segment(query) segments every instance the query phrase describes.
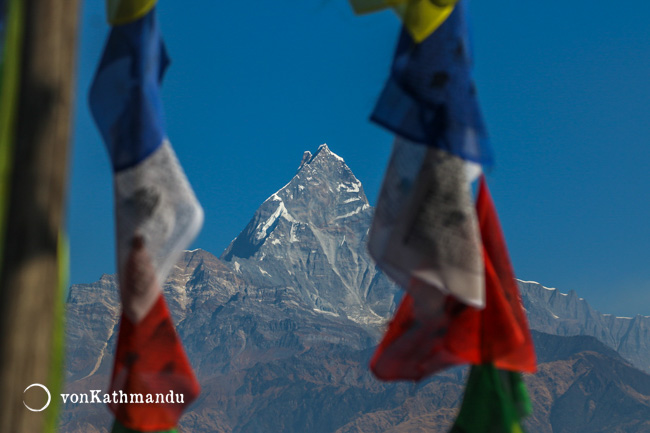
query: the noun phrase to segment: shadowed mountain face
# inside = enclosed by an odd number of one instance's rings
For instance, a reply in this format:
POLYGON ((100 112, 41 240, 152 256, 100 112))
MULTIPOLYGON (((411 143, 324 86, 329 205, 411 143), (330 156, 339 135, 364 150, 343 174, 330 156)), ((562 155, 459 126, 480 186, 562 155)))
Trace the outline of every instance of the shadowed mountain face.
MULTIPOLYGON (((367 370, 368 361, 394 306, 399 291, 378 271, 366 253, 365 242, 372 214, 361 185, 341 158, 322 145, 314 155, 306 153, 295 177, 263 203, 243 231, 218 258, 203 250, 186 251, 164 286, 165 295, 178 330, 203 389, 201 396, 181 421, 182 431, 198 433, 217 432, 239 433, 292 432, 328 433, 447 432, 462 398, 466 368, 452 369, 419 384, 377 382, 367 370)), ((574 294, 564 295, 535 283, 519 283, 532 328, 546 333, 533 332, 540 365, 538 374, 527 378, 536 412, 528 422, 529 432, 650 432, 650 377, 629 365, 648 366, 650 356, 641 350, 649 343, 644 319, 619 319, 597 313, 574 294)), ((119 318, 116 277, 105 275, 97 283, 72 286, 69 296, 67 324, 67 392, 88 392, 92 389, 107 390, 119 318)), ((68 404, 62 416, 60 432, 108 432, 111 417, 104 405, 68 404)))
POLYGON ((526 422, 530 432, 553 433, 650 432, 650 376, 628 364, 622 357, 595 338, 587 336, 562 337, 532 331, 539 360, 538 374, 526 377, 533 404, 533 416, 526 422))

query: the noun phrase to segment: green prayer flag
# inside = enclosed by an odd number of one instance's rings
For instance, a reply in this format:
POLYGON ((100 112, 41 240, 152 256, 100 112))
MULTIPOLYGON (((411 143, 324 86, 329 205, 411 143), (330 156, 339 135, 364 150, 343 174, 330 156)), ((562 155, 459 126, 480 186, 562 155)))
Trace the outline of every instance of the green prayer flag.
POLYGON ((521 373, 496 369, 492 363, 478 366, 473 366, 470 371, 465 393, 459 415, 450 433, 523 433, 522 420, 532 412, 532 406, 521 373))

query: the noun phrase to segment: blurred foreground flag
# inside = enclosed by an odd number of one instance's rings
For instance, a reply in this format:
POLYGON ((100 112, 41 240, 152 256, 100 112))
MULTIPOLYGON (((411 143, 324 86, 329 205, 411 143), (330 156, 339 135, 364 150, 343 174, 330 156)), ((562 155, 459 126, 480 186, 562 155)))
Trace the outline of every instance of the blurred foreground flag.
POLYGON ((469 305, 459 299, 415 278, 406 287, 407 292, 399 307, 371 361, 371 369, 376 376, 385 380, 419 380, 449 366, 469 363, 475 365, 489 364, 504 370, 532 373, 536 371, 536 361, 532 340, 496 212, 485 181, 481 178, 476 206, 483 245, 483 255, 485 279, 485 308, 481 309, 469 305))
POLYGON ((452 433, 522 433, 520 420, 531 411, 521 372, 536 372, 536 361, 532 340, 494 205, 482 176, 476 203, 472 205, 470 183, 493 161, 471 71, 472 61, 466 12, 468 0, 370 0, 350 0, 356 12, 361 13, 392 7, 403 17, 404 25, 394 57, 390 76, 370 118, 394 133, 396 138, 377 204, 368 242, 368 249, 380 268, 407 292, 369 364, 373 373, 382 380, 420 380, 447 367, 468 363, 473 365, 462 409, 452 433))
POLYGON ((113 26, 132 22, 142 17, 151 11, 157 3, 157 0, 108 0, 106 3, 106 10, 108 21, 113 26))
POLYGON ((371 370, 376 377, 385 381, 402 380, 418 381, 445 368, 468 363, 467 352, 477 352, 479 334, 478 318, 476 309, 456 300, 453 296, 443 294, 433 287, 429 287, 418 281, 413 281, 404 297, 370 363, 371 370), (416 301, 410 292, 417 287, 428 291, 424 303, 416 301))
POLYGON ((153 396, 154 403, 135 404, 130 400, 109 405, 117 420, 113 431, 166 431, 174 428, 184 409, 198 396, 199 388, 173 324, 162 293, 162 286, 171 268, 198 233, 203 222, 203 212, 165 134, 160 85, 169 60, 160 35, 152 1, 118 2, 108 1, 109 20, 122 24, 113 26, 90 91, 90 108, 110 154, 114 173, 118 271, 123 311, 112 380, 111 391, 153 396), (171 403, 167 396, 174 394, 171 403))
POLYGON ((405 27, 409 32, 413 39, 418 43, 425 39, 441 25, 453 11, 454 7, 458 0, 350 0, 353 10, 358 14, 373 12, 391 7, 401 18, 405 27))
POLYGON ((481 113, 474 83, 471 74, 471 54, 465 10, 465 1, 461 0, 447 20, 434 33, 421 43, 417 44, 406 31, 402 31, 394 57, 391 74, 371 116, 372 120, 396 134, 413 142, 444 150, 463 159, 486 166, 492 164, 492 157, 487 138, 487 133, 481 113))
POLYGON ((481 359, 474 363, 492 363, 499 369, 532 373, 536 372, 536 357, 533 343, 522 301, 494 203, 491 196, 484 176, 481 176, 476 205, 484 254, 486 286, 486 308, 480 312, 481 316, 482 337, 481 359))
POLYGON ((471 368, 460 412, 456 421, 450 433, 523 433, 521 421, 532 412, 532 408, 528 394, 520 373, 496 369, 492 364, 485 364, 471 368))
MULTIPOLYGON (((450 294, 466 304, 481 308, 484 304, 484 276, 480 238, 475 210, 472 201, 466 161, 437 148, 419 145, 398 137, 394 141, 393 151, 384 178, 370 232, 368 247, 370 254, 386 274, 412 294, 417 304, 426 305, 430 302, 424 298, 434 291, 450 294), (423 284, 412 285, 413 279, 420 280, 423 284)), ((435 300, 436 305, 439 298, 434 294, 435 300)))
POLYGON ((380 268, 407 291, 371 362, 371 369, 378 378, 385 380, 419 380, 448 367, 469 362, 469 353, 477 357, 479 342, 479 317, 477 313, 485 304, 485 285, 482 249, 476 212, 471 197, 470 180, 474 177, 469 164, 458 157, 440 149, 413 143, 397 136, 382 186, 369 236, 368 249, 380 268))

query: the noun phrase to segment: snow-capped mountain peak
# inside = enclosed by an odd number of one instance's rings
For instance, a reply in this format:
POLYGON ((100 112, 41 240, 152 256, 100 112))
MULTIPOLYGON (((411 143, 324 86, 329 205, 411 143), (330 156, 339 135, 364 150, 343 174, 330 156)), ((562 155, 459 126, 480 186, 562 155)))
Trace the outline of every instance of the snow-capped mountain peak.
POLYGON ((361 184, 342 158, 332 152, 326 144, 322 144, 314 154, 308 151, 304 153, 298 170, 291 180, 262 203, 246 227, 222 254, 222 259, 231 263, 234 269, 263 286, 283 286, 300 287, 302 296, 318 312, 344 314, 361 322, 376 322, 384 320, 393 305, 393 295, 397 290, 376 267, 366 252, 364 243, 372 216, 372 210, 361 184))

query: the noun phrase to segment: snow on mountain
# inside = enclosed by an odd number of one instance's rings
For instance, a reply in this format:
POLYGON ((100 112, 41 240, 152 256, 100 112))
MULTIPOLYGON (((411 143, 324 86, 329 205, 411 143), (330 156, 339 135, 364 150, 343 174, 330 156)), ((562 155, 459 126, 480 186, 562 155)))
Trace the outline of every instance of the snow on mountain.
POLYGON ((531 328, 546 333, 563 336, 586 335, 595 337, 614 350, 638 368, 650 373, 650 317, 639 315, 633 318, 623 317, 616 317, 609 314, 603 314, 593 309, 584 298, 580 298, 572 289, 568 294, 562 293, 556 289, 549 289, 536 282, 518 280, 523 302, 527 312, 531 328))
POLYGON ((290 181, 267 199, 256 212, 241 234, 234 239, 221 256, 243 278, 261 287, 292 287, 317 312, 325 314, 342 314, 359 323, 380 323, 386 321, 394 306, 397 289, 379 270, 368 255, 365 246, 367 234, 373 212, 361 184, 341 157, 333 153, 324 143, 315 153, 305 152, 297 172, 290 181))

